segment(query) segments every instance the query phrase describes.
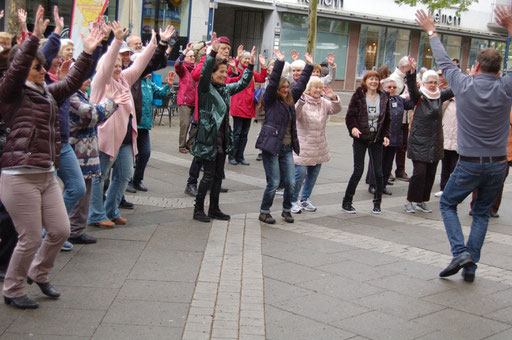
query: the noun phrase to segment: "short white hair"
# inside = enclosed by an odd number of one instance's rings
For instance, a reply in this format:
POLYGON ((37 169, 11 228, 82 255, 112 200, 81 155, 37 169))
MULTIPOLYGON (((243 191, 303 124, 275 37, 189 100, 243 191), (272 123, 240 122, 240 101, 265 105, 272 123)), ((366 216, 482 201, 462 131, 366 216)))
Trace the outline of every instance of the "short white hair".
POLYGON ((304 92, 308 94, 310 93, 311 87, 315 85, 320 84, 323 86, 323 82, 320 77, 315 76, 311 76, 304 92))
POLYGON ((422 84, 427 82, 429 77, 430 78, 432 77, 435 78, 439 83, 439 76, 436 71, 432 70, 427 70, 429 71, 424 72, 422 76, 422 84))
POLYGON ((388 83, 392 82, 396 84, 394 85, 397 85, 395 80, 394 80, 391 78, 387 78, 381 81, 382 87, 386 88, 384 87, 386 87, 388 83))
POLYGON ((405 57, 402 57, 398 63, 398 68, 405 67, 409 66, 410 65, 409 62, 409 57, 407 56, 403 56, 405 57))
POLYGON ((306 62, 302 60, 299 59, 292 62, 291 65, 292 70, 294 69, 298 69, 303 70, 306 65, 306 62))

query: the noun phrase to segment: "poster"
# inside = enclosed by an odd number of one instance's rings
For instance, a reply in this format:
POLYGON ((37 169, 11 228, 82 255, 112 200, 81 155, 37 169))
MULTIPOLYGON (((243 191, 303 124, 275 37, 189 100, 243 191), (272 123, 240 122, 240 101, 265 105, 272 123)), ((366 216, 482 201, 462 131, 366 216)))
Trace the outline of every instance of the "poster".
POLYGON ((75 0, 72 13, 71 23, 70 36, 74 43, 75 47, 74 57, 77 58, 82 51, 83 50, 80 32, 86 36, 89 34, 89 29, 96 20, 103 15, 108 4, 109 0, 75 0))

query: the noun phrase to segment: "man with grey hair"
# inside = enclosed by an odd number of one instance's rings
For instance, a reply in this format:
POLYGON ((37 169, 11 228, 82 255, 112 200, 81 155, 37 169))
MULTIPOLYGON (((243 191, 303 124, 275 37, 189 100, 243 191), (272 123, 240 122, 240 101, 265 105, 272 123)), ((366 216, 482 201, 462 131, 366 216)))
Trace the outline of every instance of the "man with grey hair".
POLYGON ((135 35, 130 35, 126 40, 128 46, 132 51, 134 53, 141 53, 143 48, 143 45, 140 37, 135 35))

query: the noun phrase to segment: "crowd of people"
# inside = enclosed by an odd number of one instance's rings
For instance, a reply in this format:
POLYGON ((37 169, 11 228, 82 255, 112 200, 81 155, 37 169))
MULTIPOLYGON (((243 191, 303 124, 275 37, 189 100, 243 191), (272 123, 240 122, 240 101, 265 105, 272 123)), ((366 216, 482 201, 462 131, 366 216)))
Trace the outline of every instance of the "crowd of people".
MULTIPOLYGON (((213 33, 209 42, 189 43, 175 62, 175 72, 168 73, 162 88, 151 79, 152 72, 167 67, 169 56, 177 41, 177 34, 172 25, 153 33, 147 45, 117 22, 96 21, 87 37, 82 36, 83 50, 75 60, 73 41, 61 38, 64 22, 55 6, 53 13, 54 31, 44 38, 50 20, 44 20, 44 8, 39 6, 31 33, 27 28, 27 12, 18 10, 21 34, 16 36, 0 32, 0 102, 2 106, 0 144, 2 148, 0 187, 0 275, 5 303, 24 309, 36 308, 40 305, 25 294, 24 281, 37 284, 44 295, 57 299, 61 294, 50 284, 48 276, 59 250, 70 250, 74 244, 92 244, 98 241, 84 232, 88 224, 101 228, 111 228, 128 222, 118 209, 134 207, 124 197, 125 192, 148 191, 142 180, 151 152, 152 103, 154 98, 166 98, 178 79, 177 100, 180 123, 178 152, 193 154, 185 193, 195 197, 193 219, 203 222, 231 219, 220 209, 220 193, 227 191, 222 185, 226 160, 232 165, 250 165, 244 155, 252 120, 256 117, 260 129, 256 143, 267 181, 261 202, 259 220, 269 224, 277 223, 270 211, 277 192, 283 188, 282 219, 290 224, 294 222, 293 214, 318 210, 310 199, 322 165, 330 160, 326 129, 329 116, 341 112, 342 102, 330 86, 336 75, 335 55, 331 54, 320 65, 306 52, 303 61, 295 50, 291 54, 291 63, 287 63, 282 52, 276 49, 268 60, 253 47, 248 52, 241 44, 232 58, 230 39, 213 33), (208 213, 204 201, 209 190, 208 213), (62 181, 62 190, 55 175, 62 181)), ((353 142, 354 169, 342 200, 342 210, 354 215, 353 198, 365 167, 365 154, 370 155, 366 181, 373 196, 373 213, 382 214, 383 194, 388 195, 395 179, 408 180, 409 186, 404 208, 405 213, 432 212, 429 205, 438 164, 442 160, 440 207, 452 248, 453 260, 440 276, 453 275, 462 268, 465 281, 473 281, 490 215, 497 218, 505 178, 512 161, 512 137, 509 132, 512 121, 512 76, 500 76, 501 55, 493 48, 479 51, 476 66, 466 75, 447 55, 438 36, 431 16, 419 10, 416 21, 429 36, 439 70, 417 70, 416 60, 408 56, 402 58, 393 73, 385 66, 367 72, 347 105, 346 125, 353 142), (471 204, 473 219, 472 232, 465 246, 456 207, 470 194, 474 194, 471 204), (405 156, 412 160, 413 172, 410 178, 405 171, 405 156), (395 177, 391 173, 396 161, 395 177)), ((497 21, 512 33, 512 15, 499 6, 496 11, 497 21)))

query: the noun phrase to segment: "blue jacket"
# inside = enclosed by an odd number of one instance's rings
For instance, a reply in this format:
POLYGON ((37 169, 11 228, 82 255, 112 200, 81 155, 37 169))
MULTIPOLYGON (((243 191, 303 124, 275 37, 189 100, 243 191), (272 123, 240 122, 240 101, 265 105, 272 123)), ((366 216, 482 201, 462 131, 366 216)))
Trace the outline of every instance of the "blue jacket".
POLYGON ((141 120, 137 127, 139 129, 151 130, 153 122, 152 121, 152 105, 153 99, 163 99, 169 92, 169 88, 167 84, 163 87, 159 87, 155 84, 151 78, 143 78, 141 81, 142 103, 142 109, 141 120))
POLYGON ((391 114, 390 137, 390 142, 389 146, 395 147, 399 147, 403 145, 403 131, 402 127, 403 123, 403 117, 404 111, 413 109, 415 105, 410 99, 406 99, 402 97, 398 96, 390 97, 389 96, 389 100, 391 108, 391 114))
MULTIPOLYGON (((262 103, 265 110, 265 120, 256 143, 256 148, 266 151, 274 155, 278 155, 281 148, 283 139, 287 129, 290 117, 290 115, 292 120, 291 124, 292 146, 294 152, 299 156, 300 150, 296 127, 296 114, 294 105, 290 105, 281 100, 277 92, 284 65, 284 62, 277 60, 274 65, 274 68, 270 76, 269 83, 263 96, 262 103)), ((296 84, 292 86, 291 93, 294 103, 298 101, 305 89, 314 67, 308 63, 305 67, 299 79, 296 84)))

